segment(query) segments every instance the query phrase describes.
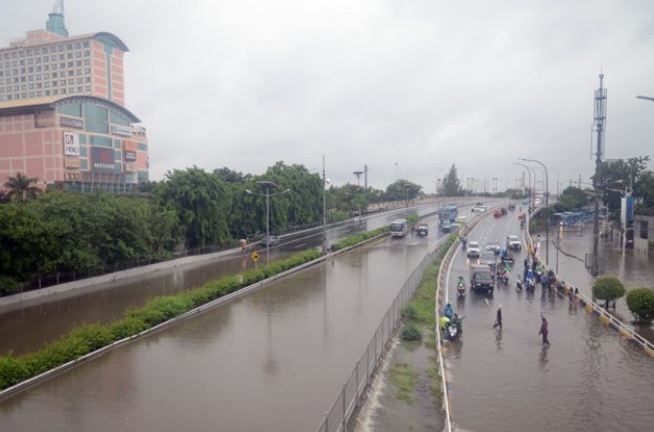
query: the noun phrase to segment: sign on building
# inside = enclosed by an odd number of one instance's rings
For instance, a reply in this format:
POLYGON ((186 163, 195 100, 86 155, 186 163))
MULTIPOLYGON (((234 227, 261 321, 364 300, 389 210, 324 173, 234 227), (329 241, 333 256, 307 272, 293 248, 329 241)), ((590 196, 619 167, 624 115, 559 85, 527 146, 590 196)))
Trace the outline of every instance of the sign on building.
POLYGON ((131 137, 132 135, 132 131, 130 127, 129 126, 113 125, 111 127, 112 134, 120 136, 131 137))
POLYGON ((63 132, 64 154, 67 156, 80 156, 79 138, 78 134, 71 132, 65 131, 63 132))
POLYGON ((60 116, 59 121, 61 126, 70 127, 79 129, 83 129, 83 121, 80 119, 72 118, 68 117, 60 116))
POLYGON ((136 161, 136 152, 134 151, 125 151, 123 152, 124 156, 124 160, 127 161, 131 162, 136 161))
POLYGON ((92 167, 93 171, 98 172, 115 172, 115 165, 114 161, 115 155, 113 149, 104 148, 100 147, 91 147, 91 153, 92 167))

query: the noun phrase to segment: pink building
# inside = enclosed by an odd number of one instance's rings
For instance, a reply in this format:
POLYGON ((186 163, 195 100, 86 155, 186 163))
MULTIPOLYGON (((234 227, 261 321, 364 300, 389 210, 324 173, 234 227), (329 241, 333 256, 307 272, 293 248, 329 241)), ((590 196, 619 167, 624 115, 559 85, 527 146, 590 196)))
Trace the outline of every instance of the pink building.
POLYGON ((45 30, 28 31, 24 39, 13 41, 8 48, 0 48, 0 185, 19 172, 38 179, 39 185, 82 191, 101 189, 113 191, 132 190, 136 184, 148 179, 148 146, 145 130, 136 116, 125 108, 123 54, 129 50, 122 41, 112 34, 104 32, 70 37, 64 25, 63 2, 58 2, 54 12, 49 15, 45 30))

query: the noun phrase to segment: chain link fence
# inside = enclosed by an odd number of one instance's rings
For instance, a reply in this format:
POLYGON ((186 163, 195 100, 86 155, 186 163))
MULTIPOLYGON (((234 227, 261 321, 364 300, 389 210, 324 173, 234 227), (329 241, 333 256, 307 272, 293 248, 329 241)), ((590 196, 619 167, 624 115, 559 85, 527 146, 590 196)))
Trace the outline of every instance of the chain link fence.
POLYGON ((440 250, 440 246, 448 237, 444 237, 441 241, 437 242, 433 249, 426 255, 411 273, 382 319, 381 323, 359 359, 349 377, 343 385, 337 398, 330 410, 326 412, 320 425, 316 430, 320 432, 338 432, 347 430, 347 426, 358 406, 361 396, 366 390, 373 374, 379 365, 381 359, 389 343, 399 326, 402 308, 409 302, 421 282, 426 269, 436 258, 440 250))

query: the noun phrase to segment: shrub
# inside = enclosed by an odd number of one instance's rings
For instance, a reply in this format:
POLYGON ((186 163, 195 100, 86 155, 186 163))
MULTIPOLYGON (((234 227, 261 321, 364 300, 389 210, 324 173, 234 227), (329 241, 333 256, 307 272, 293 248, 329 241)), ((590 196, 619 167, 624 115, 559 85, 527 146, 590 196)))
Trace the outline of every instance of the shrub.
POLYGON ((625 295, 625 288, 621 281, 615 277, 611 276, 606 276, 597 278, 594 283, 592 288, 593 296, 598 299, 605 301, 605 307, 608 307, 609 302, 625 295))
POLYGON ((24 359, 15 357, 11 355, 0 356, 0 389, 6 388, 31 377, 31 373, 26 361, 24 359))
POLYGON ((408 341, 418 341, 422 339, 422 335, 418 328, 413 324, 406 324, 402 330, 401 335, 402 339, 408 341))
POLYGON ((0 297, 2 296, 9 295, 17 293, 21 291, 22 285, 14 280, 13 278, 6 276, 0 275, 0 297))
POLYGON ((644 323, 651 323, 654 319, 654 291, 647 288, 639 288, 628 291, 626 299, 628 307, 634 316, 637 322, 644 323))
POLYGON ((411 320, 415 320, 417 316, 417 311, 415 306, 411 304, 409 304, 402 308, 401 314, 403 319, 411 320))

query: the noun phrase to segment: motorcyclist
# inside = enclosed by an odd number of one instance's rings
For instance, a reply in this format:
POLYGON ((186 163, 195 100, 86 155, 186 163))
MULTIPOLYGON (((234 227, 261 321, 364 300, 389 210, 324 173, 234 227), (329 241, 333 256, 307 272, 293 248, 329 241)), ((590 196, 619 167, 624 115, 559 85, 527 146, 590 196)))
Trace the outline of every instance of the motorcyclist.
POLYGON ((462 237, 461 240, 462 248, 465 250, 467 246, 467 239, 466 237, 462 237))
POLYGON ((535 287, 535 278, 534 274, 532 270, 529 270, 525 278, 525 284, 529 290, 529 288, 531 288, 535 287))
POLYGON ((445 316, 449 319, 453 319, 452 318, 454 314, 454 311, 452 306, 451 303, 447 303, 447 304, 444 309, 443 314, 445 316))
POLYGON ((456 326, 459 334, 463 333, 462 332, 462 321, 464 317, 465 316, 459 316, 459 315, 455 313, 452 319, 451 324, 456 326))
POLYGON ((465 281, 463 276, 459 276, 458 278, 457 287, 461 286, 465 286, 465 281))
POLYGON ((445 334, 449 325, 450 321, 450 319, 446 316, 441 316, 439 320, 439 322, 440 328, 442 333, 445 334))

